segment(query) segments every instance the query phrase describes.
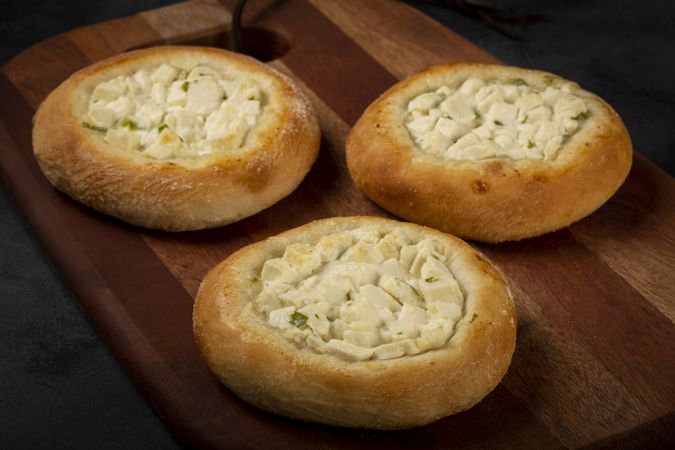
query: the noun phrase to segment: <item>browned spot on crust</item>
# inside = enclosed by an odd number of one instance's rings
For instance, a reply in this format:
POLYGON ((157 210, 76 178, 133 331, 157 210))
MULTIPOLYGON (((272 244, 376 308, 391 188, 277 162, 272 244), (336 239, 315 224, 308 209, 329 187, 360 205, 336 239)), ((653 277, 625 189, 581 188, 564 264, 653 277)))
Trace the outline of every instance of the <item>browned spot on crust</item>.
POLYGON ((502 162, 498 161, 494 161, 489 163, 486 165, 486 170, 489 175, 504 176, 504 168, 502 162))
POLYGON ((499 279, 491 263, 484 258, 481 254, 477 253, 475 255, 476 259, 480 262, 482 272, 487 276, 488 276, 499 279))
POLYGON ((546 176, 540 175, 539 175, 538 174, 533 176, 534 181, 542 183, 544 183, 549 180, 548 179, 546 176))
POLYGON ((483 194, 487 192, 489 188, 488 184, 481 180, 477 179, 472 181, 472 188, 473 192, 479 194, 483 194))
POLYGON ((247 165, 247 169, 244 176, 239 179, 244 185, 248 187, 251 192, 256 192, 261 190, 266 187, 270 180, 272 168, 271 166, 271 162, 264 158, 253 158, 247 165))

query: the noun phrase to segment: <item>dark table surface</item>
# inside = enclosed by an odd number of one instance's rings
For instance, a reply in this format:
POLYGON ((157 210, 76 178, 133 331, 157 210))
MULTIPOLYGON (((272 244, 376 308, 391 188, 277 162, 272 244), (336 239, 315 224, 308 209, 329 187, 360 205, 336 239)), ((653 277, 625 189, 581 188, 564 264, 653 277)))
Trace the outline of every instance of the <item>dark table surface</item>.
MULTIPOLYGON (((0 192, 0 448, 179 448, 179 443, 140 394, 94 330, 22 220, 4 187, 0 192)), ((631 135, 635 149, 672 175, 675 169, 675 1, 559 1, 514 0, 494 3, 506 8, 544 13, 547 20, 521 28, 522 40, 512 40, 474 19, 454 10, 419 1, 408 2, 509 64, 547 70, 578 82, 585 88, 602 96, 620 113, 631 135)), ((12 0, 3 2, 0 12, 0 65, 35 43, 71 29, 175 2, 167 0, 61 1, 12 0)))

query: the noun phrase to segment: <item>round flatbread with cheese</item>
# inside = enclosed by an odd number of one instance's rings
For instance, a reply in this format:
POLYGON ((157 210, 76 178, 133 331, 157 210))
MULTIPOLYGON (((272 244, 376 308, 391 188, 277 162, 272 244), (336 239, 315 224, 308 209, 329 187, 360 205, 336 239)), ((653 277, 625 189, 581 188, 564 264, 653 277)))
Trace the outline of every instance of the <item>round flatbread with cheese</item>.
POLYGON ((429 68, 395 85, 369 106, 351 131, 347 143, 347 163, 354 181, 373 201, 398 216, 473 240, 496 242, 533 237, 565 227, 591 213, 605 202, 621 185, 631 168, 632 148, 628 132, 616 112, 602 99, 571 82, 549 73, 506 66, 464 63, 429 68))
POLYGON ((174 231, 208 228, 227 224, 258 212, 292 192, 309 170, 318 153, 320 134, 317 122, 308 101, 288 77, 249 57, 213 48, 164 46, 122 54, 88 67, 72 75, 48 96, 36 113, 33 134, 34 153, 45 175, 55 187, 88 206, 131 223, 151 228, 174 231))
POLYGON ((193 318, 195 338, 212 372, 239 397, 263 409, 294 418, 341 426, 386 429, 406 428, 421 425, 469 408, 488 394, 502 379, 510 363, 515 344, 516 324, 514 304, 503 276, 482 255, 458 238, 418 225, 371 217, 350 217, 316 221, 243 248, 212 269, 202 283, 196 299, 193 318))

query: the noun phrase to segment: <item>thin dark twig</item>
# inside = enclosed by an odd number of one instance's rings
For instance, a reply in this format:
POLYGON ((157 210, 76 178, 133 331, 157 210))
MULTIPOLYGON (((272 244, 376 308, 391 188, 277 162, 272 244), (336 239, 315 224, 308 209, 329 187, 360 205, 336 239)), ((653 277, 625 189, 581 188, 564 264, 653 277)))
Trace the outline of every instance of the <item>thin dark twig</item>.
POLYGON ((232 30, 234 38, 235 50, 240 53, 243 53, 242 28, 241 24, 243 12, 245 6, 248 0, 238 0, 233 14, 232 23, 232 30))
POLYGON ((533 22, 541 21, 546 19, 545 15, 538 13, 530 13, 510 12, 501 10, 493 6, 493 2, 487 0, 483 1, 475 0, 420 0, 427 3, 456 9, 463 14, 480 20, 497 31, 513 39, 520 39, 520 34, 518 30, 503 24, 512 24, 521 25, 533 22))

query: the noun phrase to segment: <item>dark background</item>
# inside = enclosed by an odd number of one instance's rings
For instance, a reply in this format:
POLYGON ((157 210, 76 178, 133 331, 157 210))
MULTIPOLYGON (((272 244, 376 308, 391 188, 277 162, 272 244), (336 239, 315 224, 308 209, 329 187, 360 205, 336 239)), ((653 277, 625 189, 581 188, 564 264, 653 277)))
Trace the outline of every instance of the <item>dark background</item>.
MULTIPOLYGON (((175 439, 139 393, 102 342, 26 227, 6 191, 0 188, 0 448, 178 448, 175 439)), ((519 28, 523 39, 513 41, 479 21, 451 9, 419 1, 408 2, 509 64, 550 71, 578 82, 586 89, 599 94, 617 110, 630 132, 635 149, 671 174, 675 172, 675 1, 596 1, 514 0, 493 2, 506 9, 544 13, 547 20, 519 28)), ((164 0, 129 1, 109 0, 23 1, 3 1, 0 7, 0 66, 32 44, 67 30, 176 2, 164 0)))

